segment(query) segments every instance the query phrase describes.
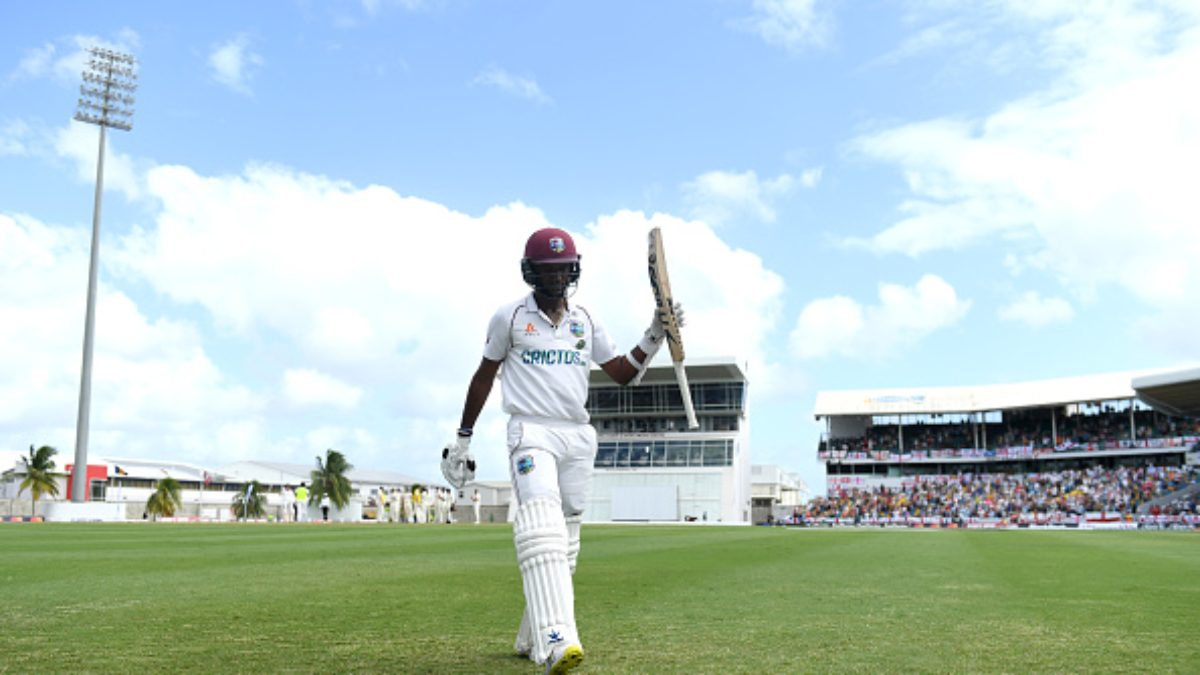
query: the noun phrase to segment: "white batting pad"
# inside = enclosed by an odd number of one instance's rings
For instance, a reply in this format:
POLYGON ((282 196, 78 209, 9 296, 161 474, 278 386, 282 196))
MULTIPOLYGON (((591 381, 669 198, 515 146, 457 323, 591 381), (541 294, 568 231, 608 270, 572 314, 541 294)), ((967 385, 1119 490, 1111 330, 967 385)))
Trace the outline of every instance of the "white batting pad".
POLYGON ((577 515, 565 518, 568 535, 568 546, 567 553, 570 572, 572 575, 575 573, 578 555, 580 550, 581 541, 580 537, 581 529, 582 515, 577 515))
POLYGON ((517 556, 524 584, 527 610, 532 628, 533 642, 530 656, 538 663, 544 663, 552 648, 565 644, 578 644, 574 615, 574 596, 568 554, 568 530, 560 502, 555 499, 534 499, 518 506, 514 521, 514 534, 517 556))
POLYGON ((514 650, 520 654, 527 654, 532 659, 534 659, 533 641, 534 641, 532 630, 530 623, 530 614, 528 606, 526 604, 523 614, 517 637, 514 644, 514 650))

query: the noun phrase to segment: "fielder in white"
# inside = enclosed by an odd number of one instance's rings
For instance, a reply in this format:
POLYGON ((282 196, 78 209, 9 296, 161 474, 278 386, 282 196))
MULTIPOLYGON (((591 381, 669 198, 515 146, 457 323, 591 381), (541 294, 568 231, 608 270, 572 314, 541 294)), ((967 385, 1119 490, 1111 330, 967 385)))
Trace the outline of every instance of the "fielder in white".
POLYGON ((283 509, 283 516, 282 521, 286 523, 294 522, 295 508, 296 499, 294 493, 289 485, 285 485, 281 492, 281 497, 283 509))
POLYGON ((470 382, 456 439, 443 449, 442 471, 456 489, 475 478, 475 460, 469 448, 473 427, 500 372, 504 411, 509 414, 508 433, 509 466, 517 507, 513 520, 515 545, 524 587, 526 610, 514 647, 545 668, 544 673, 562 675, 579 666, 585 656, 575 623, 572 576, 579 550, 581 517, 590 491, 597 441, 585 407, 590 367, 594 362, 620 385, 636 384, 661 345, 663 334, 657 313, 641 341, 626 356, 619 353, 595 315, 568 300, 580 277, 580 257, 568 232, 549 227, 536 232, 528 239, 521 263, 522 274, 533 293, 501 307, 490 320, 482 361, 470 382))
POLYGON ((396 524, 403 522, 402 517, 404 512, 403 508, 404 496, 401 490, 394 487, 390 497, 390 502, 392 506, 391 517, 391 522, 396 524))

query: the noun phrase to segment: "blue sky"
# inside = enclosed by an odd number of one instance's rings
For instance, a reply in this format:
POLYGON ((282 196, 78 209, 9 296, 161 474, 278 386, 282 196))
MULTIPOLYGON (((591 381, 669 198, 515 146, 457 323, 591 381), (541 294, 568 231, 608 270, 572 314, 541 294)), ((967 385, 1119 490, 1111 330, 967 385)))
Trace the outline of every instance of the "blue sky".
MULTIPOLYGON (((744 358, 751 374, 752 461, 783 465, 823 492, 812 407, 819 390, 991 384, 1195 364, 1200 284, 1195 157, 1200 156, 1200 8, 1194 2, 693 0, 687 2, 507 3, 454 0, 295 1, 246 3, 8 3, 0 31, 0 450, 47 444, 73 455, 98 128, 72 121, 86 46, 128 51, 141 60, 134 129, 109 133, 90 449, 99 456, 175 458, 215 466, 240 459, 305 462, 333 447, 359 466, 437 477, 436 454, 455 426, 493 308, 524 293, 517 264, 528 232, 553 225, 574 232, 585 263, 578 300, 596 311, 624 349, 633 346, 653 311, 642 260, 647 229, 663 226, 676 290, 688 313, 688 354, 744 358)), ((477 434, 482 479, 505 479, 498 388, 477 434)))

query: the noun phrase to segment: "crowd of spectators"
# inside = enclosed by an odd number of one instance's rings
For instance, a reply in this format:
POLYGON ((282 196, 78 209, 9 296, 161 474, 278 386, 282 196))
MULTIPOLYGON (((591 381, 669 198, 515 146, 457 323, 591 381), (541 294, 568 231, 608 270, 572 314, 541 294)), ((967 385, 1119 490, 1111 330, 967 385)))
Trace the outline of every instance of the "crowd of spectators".
POLYGON ((1200 437, 1200 419, 1177 418, 1148 410, 1135 410, 1131 424, 1129 411, 1100 406, 1095 414, 1059 415, 1052 420, 1048 410, 1007 411, 1003 422, 990 421, 980 424, 969 421, 945 422, 920 420, 899 427, 895 425, 878 425, 870 428, 865 436, 838 439, 821 443, 820 451, 869 452, 877 451, 908 452, 972 449, 980 445, 984 449, 1027 447, 1037 450, 1050 450, 1095 444, 1105 444, 1136 440, 1200 437))
MULTIPOLYGON (((997 474, 926 477, 922 480, 913 480, 899 487, 886 487, 833 489, 834 494, 811 500, 802 514, 806 520, 848 519, 943 518, 958 521, 987 518, 1016 520, 1025 517, 1051 519, 1057 516, 1083 516, 1089 513, 1119 514, 1123 518, 1132 518, 1142 504, 1200 482, 1200 468, 1192 466, 1174 467, 1143 466, 1109 468, 1095 467, 1084 470, 1015 475, 997 474)), ((1199 515, 1196 497, 1154 507, 1153 515, 1199 515)))

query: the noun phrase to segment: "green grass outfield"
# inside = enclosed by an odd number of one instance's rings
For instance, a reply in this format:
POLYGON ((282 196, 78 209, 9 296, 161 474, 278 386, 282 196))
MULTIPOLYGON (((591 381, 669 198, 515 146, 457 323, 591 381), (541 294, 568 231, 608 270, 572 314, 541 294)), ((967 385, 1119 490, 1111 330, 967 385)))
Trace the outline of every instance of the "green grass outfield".
MULTIPOLYGON (((1200 534, 1171 532, 806 530, 688 526, 585 526, 575 604, 588 658, 579 673, 1200 673, 1200 534)), ((536 673, 535 665, 509 654, 523 604, 509 525, 433 526, 230 524, 47 524, 0 524, 0 673, 91 672, 536 673)))

